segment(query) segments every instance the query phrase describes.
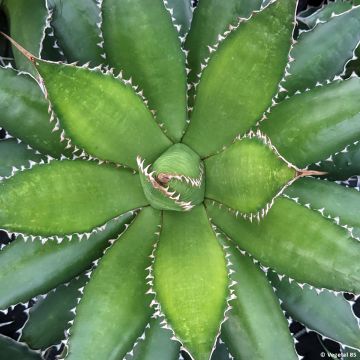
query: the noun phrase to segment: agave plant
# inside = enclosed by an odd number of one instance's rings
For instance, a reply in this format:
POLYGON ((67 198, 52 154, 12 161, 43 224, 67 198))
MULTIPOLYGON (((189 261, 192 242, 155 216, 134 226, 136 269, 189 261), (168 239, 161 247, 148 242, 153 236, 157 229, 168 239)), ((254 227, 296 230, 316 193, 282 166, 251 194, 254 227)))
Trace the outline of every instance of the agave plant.
POLYGON ((30 8, 27 0, 2 0, 2 6, 9 18, 11 40, 16 64, 0 68, 0 124, 8 133, 0 143, 0 227, 17 238, 0 250, 0 308, 26 303, 29 315, 18 342, 0 336, 0 357, 6 359, 39 359, 52 344, 66 344, 60 357, 73 360, 142 359, 178 359, 180 350, 195 360, 222 359, 298 359, 288 325, 294 319, 323 335, 353 349, 360 349, 360 329, 351 304, 342 293, 360 294, 360 191, 343 186, 338 182, 359 173, 360 81, 355 73, 349 76, 348 68, 356 59, 355 52, 360 39, 360 7, 350 2, 337 2, 337 11, 328 11, 333 4, 300 14, 301 31, 295 22, 296 0, 201 0, 194 10, 189 0, 78 0, 34 1, 30 8))

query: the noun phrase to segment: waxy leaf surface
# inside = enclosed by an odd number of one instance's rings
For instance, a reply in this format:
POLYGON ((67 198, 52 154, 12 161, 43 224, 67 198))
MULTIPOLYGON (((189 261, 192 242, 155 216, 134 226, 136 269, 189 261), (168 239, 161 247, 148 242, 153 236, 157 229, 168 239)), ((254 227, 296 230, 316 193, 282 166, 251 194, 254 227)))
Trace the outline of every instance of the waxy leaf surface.
POLYGON ((156 112, 157 121, 164 124, 163 128, 171 139, 179 141, 182 135, 186 122, 186 83, 185 56, 181 48, 181 43, 176 30, 172 22, 171 15, 165 7, 163 0, 124 0, 120 2, 116 0, 102 0, 103 22, 102 26, 108 63, 113 67, 119 70, 123 70, 126 77, 132 79, 144 92, 145 97, 149 100, 149 107, 156 112))
POLYGON ((223 145, 228 145, 238 134, 242 134, 258 121, 267 107, 271 105, 271 100, 278 90, 278 84, 284 74, 284 69, 288 59, 288 53, 290 49, 296 1, 278 0, 253 17, 248 21, 240 23, 239 27, 231 32, 211 57, 207 67, 202 74, 190 123, 183 142, 199 153, 202 157, 207 156, 221 149, 223 145))
POLYGON ((37 68, 44 80, 48 95, 54 110, 60 121, 61 126, 74 144, 82 148, 89 154, 101 159, 127 165, 136 169, 136 156, 140 155, 149 159, 154 159, 171 144, 170 140, 163 134, 140 97, 135 92, 133 88, 111 74, 105 75, 99 70, 91 70, 70 65, 58 64, 36 60, 37 68))
POLYGON ((159 302, 167 320, 174 330, 176 335, 190 354, 197 360, 208 360, 212 351, 224 314, 228 282, 227 272, 224 253, 212 229, 203 206, 195 207, 191 212, 185 212, 163 211, 163 223, 158 248, 155 254, 154 276, 156 297, 159 302))
POLYGON ((206 180, 206 190, 205 197, 211 199, 215 200, 241 212, 246 213, 256 212, 264 208, 282 189, 289 181, 295 177, 296 173, 295 169, 291 168, 281 159, 259 138, 245 138, 236 142, 224 151, 205 160, 206 180))
POLYGON ((0 227, 25 234, 46 236, 71 234, 75 232, 87 232, 98 226, 102 225, 109 220, 130 210, 147 205, 138 176, 133 174, 130 170, 109 165, 99 165, 94 162, 79 160, 72 161, 65 160, 63 161, 54 161, 49 164, 36 166, 29 170, 17 173, 11 178, 0 183, 0 227))
POLYGON ((265 266, 270 266, 281 274, 286 274, 299 282, 305 282, 316 287, 356 293, 360 293, 359 259, 360 253, 360 245, 358 241, 350 237, 346 230, 342 228, 320 214, 296 203, 292 200, 280 197, 264 219, 258 223, 245 220, 240 217, 236 218, 233 213, 208 203, 207 211, 213 223, 221 229, 244 250, 250 253, 265 266))
POLYGON ((38 353, 29 349, 25 344, 22 344, 8 337, 0 335, 0 356, 2 359, 21 360, 42 360, 42 356, 38 353))
POLYGON ((87 239, 80 239, 78 235, 73 235, 70 239, 66 238, 59 244, 54 240, 50 240, 43 244, 40 239, 36 238, 33 242, 28 239, 26 243, 21 236, 3 249, 0 253, 1 272, 0 273, 0 286, 2 290, 2 294, 0 304, 0 309, 5 309, 12 305, 22 302, 26 302, 31 298, 40 294, 44 294, 61 284, 69 281, 76 276, 87 269, 93 261, 97 259, 102 255, 104 250, 109 244, 109 240, 117 238, 118 234, 123 230, 124 224, 128 223, 131 217, 129 213, 107 223, 105 229, 97 233, 93 234, 87 239))
POLYGON ((316 290, 311 288, 306 284, 300 287, 297 283, 293 282, 289 283, 287 277, 280 281, 277 275, 270 271, 268 275, 272 285, 276 288, 276 294, 282 301, 281 307, 294 319, 325 336, 339 342, 356 348, 360 348, 360 330, 358 322, 352 310, 349 302, 345 299, 341 293, 336 295, 328 290, 325 290, 318 294, 316 290))
POLYGON ((160 212, 147 207, 143 209, 127 230, 106 253, 93 273, 89 282, 85 288, 83 297, 76 311, 77 315, 73 326, 70 330, 70 343, 69 352, 66 359, 71 360, 77 360, 122 359, 127 352, 131 350, 135 341, 142 333, 152 312, 150 306, 151 296, 145 294, 148 288, 146 277, 146 269, 151 263, 150 255, 157 238, 155 234, 161 221, 160 212))
POLYGON ((360 79, 353 78, 348 80, 334 83, 317 88, 299 95, 295 95, 272 108, 268 118, 261 123, 261 130, 268 135, 281 154, 289 161, 300 167, 304 167, 320 160, 324 160, 334 153, 343 149, 347 146, 360 138, 360 104, 359 100, 360 84, 360 79))

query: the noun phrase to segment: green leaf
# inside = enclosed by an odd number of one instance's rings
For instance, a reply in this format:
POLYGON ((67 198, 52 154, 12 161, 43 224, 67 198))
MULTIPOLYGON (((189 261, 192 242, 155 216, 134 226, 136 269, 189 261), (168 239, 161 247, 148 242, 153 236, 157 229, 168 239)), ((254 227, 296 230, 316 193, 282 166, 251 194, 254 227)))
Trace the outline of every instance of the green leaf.
POLYGON ((236 298, 230 302, 232 308, 227 315, 229 317, 222 327, 222 337, 234 357, 241 359, 267 359, 268 355, 273 353, 273 349, 281 349, 277 354, 276 359, 281 360, 299 359, 298 358, 294 348, 294 343, 288 328, 286 319, 282 312, 278 299, 264 274, 248 255, 243 255, 229 242, 222 238, 221 241, 230 255, 229 259, 232 264, 231 267, 234 272, 231 276, 232 281, 236 282, 233 288, 236 298))
POLYGON ((171 143, 162 132, 154 120, 150 112, 140 98, 131 87, 109 73, 105 75, 99 70, 93 70, 69 65, 52 63, 36 59, 36 66, 45 83, 49 98, 63 128, 74 144, 84 149, 90 154, 102 159, 124 164, 136 169, 136 156, 140 155, 150 160, 154 159, 164 151, 171 143))
POLYGON ((37 295, 46 293, 60 284, 69 281, 75 276, 88 269, 91 262, 97 259, 102 255, 104 250, 109 244, 109 240, 115 238, 123 229, 125 224, 129 222, 130 214, 126 214, 116 219, 112 220, 107 224, 103 230, 91 235, 87 240, 81 240, 80 236, 75 235, 65 239, 59 244, 54 241, 47 241, 44 245, 38 238, 31 242, 29 239, 25 242, 21 236, 4 248, 0 253, 1 272, 0 273, 0 286, 2 290, 2 294, 0 304, 0 309, 5 309, 20 302, 25 302, 37 295))
POLYGON ((25 344, 17 342, 9 337, 6 337, 0 334, 0 355, 1 359, 22 360, 42 360, 40 353, 30 350, 25 344))
POLYGON ((348 235, 347 231, 320 214, 300 205, 289 199, 279 198, 267 215, 260 223, 256 222, 252 223, 241 218, 236 218, 234 214, 215 205, 207 204, 207 211, 213 223, 221 229, 244 250, 250 253, 265 266, 269 266, 281 274, 285 274, 301 283, 306 282, 318 288, 326 288, 341 291, 348 291, 354 293, 360 293, 360 266, 358 261, 360 254, 360 243, 348 235))
POLYGON ((327 181, 310 178, 304 178, 295 183, 286 190, 286 195, 292 198, 297 198, 297 201, 302 204, 307 204, 310 208, 318 210, 325 216, 331 216, 338 223, 342 225, 346 225, 353 230, 351 230, 352 235, 360 240, 360 218, 353 215, 360 213, 360 192, 354 189, 349 188, 327 181))
POLYGON ((54 157, 59 157, 63 153, 67 154, 65 148, 66 144, 60 142, 60 132, 53 132, 54 124, 50 124, 50 116, 48 113, 48 104, 43 95, 40 88, 34 79, 24 74, 20 74, 12 69, 0 67, 0 101, 1 105, 0 126, 5 128, 12 136, 19 138, 32 147, 44 154, 48 154, 54 157))
POLYGON ((13 167, 20 169, 23 167, 30 167, 33 162, 40 162, 43 158, 41 155, 37 154, 34 150, 28 149, 24 143, 20 143, 15 139, 0 140, 0 177, 10 176, 13 171, 13 167))
MULTIPOLYGON (((11 37, 21 44, 26 49, 36 56, 41 57, 42 43, 47 25, 48 11, 45 0, 18 0, 4 0, 3 5, 9 19, 11 37)), ((34 74, 35 72, 33 67, 29 60, 27 59, 13 46, 13 51, 17 68, 34 74)))
POLYGON ((343 72, 346 63, 353 57, 353 53, 357 46, 360 40, 360 32, 357 30, 360 25, 360 7, 356 7, 340 15, 334 17, 327 22, 322 24, 318 24, 314 29, 300 34, 291 52, 291 56, 296 60, 290 64, 289 71, 291 75, 287 77, 283 86, 287 89, 289 94, 293 94, 297 91, 303 91, 307 88, 313 88, 317 82, 324 82, 343 72), (332 36, 328 36, 331 32, 332 36))
POLYGON ((231 360, 232 358, 229 352, 225 343, 220 339, 219 339, 215 349, 213 353, 212 352, 211 360, 231 360))
POLYGON ((243 213, 255 213, 263 209, 267 212, 273 199, 296 175, 296 170, 288 166, 271 148, 268 144, 266 138, 252 137, 246 137, 237 141, 224 151, 205 160, 206 188, 205 197, 222 203, 243 213))
POLYGON ((300 285, 294 282, 290 283, 287 278, 280 280, 275 272, 269 272, 268 276, 272 284, 276 289, 276 293, 282 301, 282 307, 291 317, 305 325, 311 329, 316 331, 323 335, 341 343, 360 349, 360 330, 358 321, 352 310, 350 303, 346 300, 341 293, 336 295, 326 290, 319 293, 314 289, 311 289, 308 284, 300 285))
POLYGON ((292 39, 293 23, 296 0, 278 0, 247 21, 239 24, 239 26, 230 32, 224 41, 220 44, 218 49, 211 57, 208 65, 202 74, 196 97, 196 101, 189 126, 183 141, 203 157, 212 154, 231 142, 239 133, 243 134, 262 117, 263 113, 271 104, 272 99, 278 90, 278 85, 284 73, 284 69, 288 60, 288 54, 292 39))
POLYGON ((163 211, 163 222, 158 249, 155 255, 154 276, 156 297, 167 320, 186 350, 197 360, 208 360, 216 340, 224 313, 228 291, 228 279, 224 253, 212 229, 203 206, 199 206, 188 212, 181 213, 172 211, 163 211), (211 258, 211 266, 208 265, 211 258))
POLYGON ((147 205, 138 176, 133 174, 130 170, 109 165, 99 165, 94 162, 79 160, 71 161, 65 160, 63 161, 54 161, 49 164, 36 166, 29 170, 18 173, 9 179, 0 183, 0 226, 8 230, 28 234, 45 236, 71 234, 75 232, 85 232, 103 224, 109 220, 132 209, 147 205))
POLYGON ((322 21, 320 22, 329 21, 333 16, 333 14, 340 14, 352 8, 352 1, 345 1, 339 0, 341 1, 332 1, 327 4, 325 4, 317 10, 313 12, 307 16, 298 16, 297 19, 303 23, 309 28, 313 28, 317 22, 322 21))
POLYGON ((129 356, 124 359, 129 360, 157 360, 161 359, 172 360, 178 360, 179 358, 180 345, 177 341, 171 340, 172 335, 170 331, 163 329, 160 323, 160 318, 156 319, 152 319, 148 325, 147 325, 142 337, 135 346, 133 352, 133 356, 129 356))
POLYGON ((174 26, 169 12, 165 8, 163 0, 124 0, 120 2, 116 0, 104 0, 102 4, 103 22, 102 26, 108 63, 119 70, 123 70, 126 77, 131 77, 136 85, 140 86, 149 102, 150 108, 156 111, 156 117, 159 122, 164 124, 164 130, 172 140, 179 141, 183 134, 187 116, 186 111, 186 85, 185 56, 182 51, 177 31, 174 26))
POLYGON ((230 24, 237 25, 238 17, 245 18, 249 17, 252 11, 259 9, 263 0, 230 0, 224 1, 210 0, 200 2, 195 9, 191 25, 190 31, 186 39, 185 47, 189 52, 187 60, 191 71, 189 75, 190 82, 197 82, 197 76, 201 71, 201 64, 209 55, 209 51, 208 46, 211 46, 218 42, 218 35, 224 33, 230 24))
POLYGON ((77 308, 74 325, 70 330, 70 343, 69 352, 66 358, 72 360, 122 359, 131 348, 136 339, 140 336, 146 325, 151 313, 150 303, 151 297, 145 294, 148 287, 146 278, 146 268, 151 265, 150 255, 155 242, 158 237, 155 233, 161 221, 160 212, 148 207, 141 212, 128 229, 105 254, 91 278, 88 284, 85 288, 84 295, 77 308))
POLYGON ((22 331, 20 340, 25 342, 33 349, 45 349, 65 339, 65 331, 69 326, 69 321, 73 320, 74 315, 70 310, 76 307, 78 303, 77 299, 81 296, 79 289, 85 285, 88 278, 84 275, 72 280, 69 284, 61 285, 48 294, 46 298, 40 298, 31 308, 29 312, 29 317, 22 331))
POLYGON ((327 173, 326 177, 333 180, 346 180, 354 175, 360 175, 360 143, 358 140, 351 144, 346 146, 345 148, 329 157, 328 160, 321 161, 317 163, 310 166, 310 168, 316 170, 323 171, 327 173))
POLYGON ((54 29, 55 35, 68 61, 73 62, 78 61, 82 64, 89 62, 93 65, 100 65, 104 60, 100 55, 104 52, 98 44, 101 41, 100 36, 101 32, 97 25, 101 20, 99 8, 95 0, 49 0, 50 8, 54 11, 51 23, 54 29))
POLYGON ((173 12, 173 17, 175 20, 175 24, 181 26, 179 32, 180 36, 184 37, 189 31, 192 19, 193 13, 192 7, 191 0, 167 0, 167 8, 173 12))
POLYGON ((273 107, 267 119, 261 123, 260 129, 268 135, 277 149, 286 159, 302 168, 309 164, 326 158, 330 155, 359 139, 360 135, 360 104, 359 100, 360 78, 352 78, 344 81, 335 82, 292 97, 273 107))

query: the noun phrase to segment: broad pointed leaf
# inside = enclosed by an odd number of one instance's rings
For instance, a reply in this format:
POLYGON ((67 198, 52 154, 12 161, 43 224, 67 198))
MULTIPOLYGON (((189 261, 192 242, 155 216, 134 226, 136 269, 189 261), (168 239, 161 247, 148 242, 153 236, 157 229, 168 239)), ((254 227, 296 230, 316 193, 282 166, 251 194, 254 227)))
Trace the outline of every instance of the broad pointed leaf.
MULTIPOLYGON (((48 12, 45 0, 4 0, 3 5, 9 19, 10 27, 10 36, 17 41, 29 51, 36 56, 41 56, 42 44, 47 24, 48 12)), ((31 73, 35 73, 33 66, 28 59, 27 59, 13 46, 14 55, 17 68, 31 73)))
POLYGON ((37 295, 46 293, 60 284, 70 281, 73 277, 88 269, 92 261, 96 260, 102 255, 104 250, 109 244, 109 240, 116 238, 124 228, 124 224, 129 223, 130 215, 127 214, 111 221, 106 225, 105 229, 97 233, 93 234, 87 239, 81 240, 79 236, 74 235, 69 239, 65 239, 59 244, 54 241, 48 241, 43 245, 39 239, 35 239, 32 243, 29 238, 26 243, 21 236, 7 246, 0 253, 1 272, 0 273, 0 286, 2 293, 0 304, 0 309, 5 309, 20 302, 25 302, 37 295))
POLYGON ((306 282, 316 287, 356 293, 360 293, 360 266, 358 261, 360 254, 360 243, 348 235, 347 231, 320 214, 300 205, 289 199, 279 198, 268 214, 260 223, 247 221, 241 218, 236 218, 234 214, 215 205, 208 204, 207 211, 213 222, 238 244, 240 248, 250 253, 265 266, 270 266, 281 274, 286 274, 299 282, 306 282))
POLYGON ((259 9, 263 0, 229 0, 225 1, 211 0, 199 2, 194 12, 190 31, 186 39, 185 48, 189 51, 188 60, 188 64, 190 68, 189 81, 194 82, 198 81, 197 75, 201 72, 201 64, 209 55, 209 51, 208 46, 211 46, 218 42, 218 36, 226 31, 230 24, 237 25, 238 17, 245 18, 249 17, 252 11, 259 9))
POLYGON ((70 65, 51 63, 36 59, 36 66, 45 83, 49 98, 64 130, 74 144, 84 149, 90 154, 102 159, 124 164, 136 169, 136 156, 140 155, 149 159, 154 159, 164 151, 171 143, 162 132, 154 120, 150 112, 140 98, 131 87, 111 74, 106 75, 99 70, 91 70, 70 65))
POLYGON ((172 360, 179 360, 179 356, 180 346, 179 342, 175 341, 171 339, 172 335, 171 330, 163 329, 160 323, 161 319, 151 319, 150 323, 147 325, 143 335, 144 338, 141 338, 134 348, 133 355, 125 358, 125 360, 157 360, 161 359, 172 360))
POLYGON ((332 182, 310 178, 306 178, 298 181, 285 191, 287 195, 298 200, 302 204, 306 204, 313 209, 321 211, 326 216, 330 216, 341 225, 346 225, 351 228, 352 235, 360 239, 360 218, 355 215, 360 213, 360 192, 354 189, 348 188, 345 187, 332 182))
POLYGON ((48 236, 53 235, 61 235, 88 231, 127 211, 147 205, 147 201, 144 197, 139 178, 129 170, 108 165, 99 165, 94 162, 78 160, 74 161, 65 160, 52 162, 46 165, 40 165, 26 171, 18 173, 9 179, 0 183, 0 226, 9 230, 27 234, 48 236))
POLYGON ((360 135, 360 104, 359 100, 360 84, 360 78, 353 78, 348 80, 329 84, 290 98, 273 107, 267 119, 261 123, 261 130, 269 136, 276 147, 285 158, 298 166, 302 167, 326 158, 335 152, 342 150, 345 146, 359 139, 360 135))
POLYGON ((102 4, 103 22, 102 26, 108 63, 119 70, 123 70, 126 77, 131 77, 136 85, 140 86, 149 102, 149 107, 156 111, 157 120, 164 124, 163 128, 171 139, 179 141, 182 135, 186 122, 186 84, 185 57, 181 49, 181 45, 177 31, 173 25, 170 13, 166 10, 163 0, 124 0, 120 2, 116 0, 104 0, 102 4))
POLYGON ((309 28, 313 28, 318 21, 322 22, 329 21, 333 16, 333 14, 340 14, 350 9, 353 5, 351 1, 345 1, 341 0, 339 1, 332 1, 324 5, 315 11, 308 15, 306 14, 298 16, 297 19, 303 23, 309 28))
POLYGON ((58 287, 53 291, 48 294, 46 298, 40 298, 31 308, 29 312, 29 317, 22 330, 20 340, 25 342, 33 349, 45 349, 65 339, 65 332, 70 326, 68 322, 74 319, 75 315, 70 310, 76 307, 78 303, 77 299, 81 296, 79 289, 85 285, 88 279, 84 274, 79 277, 74 279, 69 283, 58 287))
POLYGON ((195 207, 190 213, 184 212, 180 213, 172 211, 163 212, 163 222, 158 249, 155 255, 154 275, 155 279, 155 293, 167 320, 184 347, 197 360, 209 360, 224 314, 228 282, 224 253, 212 229, 203 206, 195 207))
POLYGON ((333 154, 326 159, 310 166, 310 168, 318 171, 322 171, 327 173, 326 177, 330 179, 337 180, 346 180, 354 175, 360 175, 360 143, 358 140, 353 143, 347 146, 340 151, 333 154))
POLYGON ((83 64, 89 62, 93 65, 101 64, 104 60, 100 55, 105 51, 97 44, 101 41, 100 36, 101 32, 97 24, 101 21, 100 10, 95 0, 51 0, 51 6, 53 13, 52 21, 51 23, 54 29, 55 35, 68 61, 72 62, 77 61, 83 64))
POLYGON ((250 213, 259 211, 269 206, 273 199, 296 175, 296 170, 288 166, 262 139, 256 137, 254 138, 245 138, 237 141, 224 151, 205 160, 206 188, 205 197, 222 203, 243 213, 250 213))
POLYGON ((48 105, 38 84, 31 77, 24 74, 18 74, 14 69, 7 69, 0 67, 0 101, 1 105, 0 122, 0 126, 5 128, 13 136, 19 138, 32 147, 44 154, 48 154, 54 157, 60 157, 61 154, 66 152, 65 148, 66 144, 60 142, 60 132, 52 132, 55 125, 50 123, 50 116, 48 113, 48 105))
POLYGON ((172 15, 175 20, 175 24, 182 26, 179 30, 180 36, 184 37, 189 31, 192 20, 193 13, 192 6, 192 0, 166 0, 167 4, 167 8, 171 10, 173 13, 172 15))
POLYGON ((276 349, 281 349, 277 354, 277 360, 283 360, 298 359, 297 355, 294 348, 294 343, 289 331, 287 322, 282 312, 278 299, 264 274, 249 256, 241 254, 233 245, 222 239, 222 243, 228 248, 226 250, 230 255, 229 259, 232 264, 231 267, 234 272, 230 278, 237 283, 234 286, 234 293, 236 298, 230 302, 232 307, 228 315, 229 319, 222 325, 222 337, 228 346, 231 353, 235 358, 244 359, 266 359, 276 349))
POLYGON ((275 272, 269 272, 268 275, 272 284, 276 289, 276 293, 282 301, 282 307, 291 317, 305 325, 309 328, 318 332, 323 335, 341 343, 360 349, 360 330, 358 322, 352 310, 350 303, 345 299, 341 293, 336 295, 326 289, 319 294, 315 289, 312 289, 306 284, 300 287, 298 283, 292 282, 290 284, 287 278, 280 280, 275 272))
POLYGON ((261 118, 263 113, 271 103, 272 97, 276 94, 279 82, 283 75, 285 66, 288 60, 288 54, 291 41, 296 0, 278 0, 247 21, 242 23, 228 35, 226 39, 220 44, 218 49, 212 56, 207 67, 202 74, 189 127, 183 141, 203 157, 220 150, 223 145, 227 145, 240 133, 244 133, 261 118))
POLYGON ((151 314, 150 302, 152 297, 145 295, 147 290, 146 269, 151 263, 150 255, 157 237, 156 232, 160 223, 160 213, 147 206, 137 217, 127 230, 105 254, 84 290, 84 295, 76 311, 77 315, 73 326, 70 330, 70 345, 67 360, 76 360, 122 359, 128 351, 132 349, 133 344, 143 331, 151 314))
POLYGON ((42 360, 41 354, 37 352, 33 351, 28 348, 26 344, 20 343, 8 337, 6 337, 0 334, 0 355, 1 359, 22 360, 42 360))
POLYGON ((37 154, 34 150, 28 149, 26 145, 22 143, 20 143, 15 139, 0 140, 0 177, 10 176, 14 167, 18 169, 22 167, 30 167, 31 162, 39 162, 44 158, 39 154, 37 154))
POLYGON ((343 72, 346 63, 353 57, 353 53, 357 46, 360 40, 360 32, 357 30, 360 25, 360 6, 334 17, 326 23, 318 25, 308 32, 303 32, 299 37, 291 52, 291 56, 296 60, 290 64, 289 71, 291 75, 287 77, 283 86, 287 89, 289 94, 294 94, 297 90, 303 91, 307 88, 311 88, 315 86, 317 82, 324 82, 343 72), (328 36, 331 32, 332 36, 328 36))

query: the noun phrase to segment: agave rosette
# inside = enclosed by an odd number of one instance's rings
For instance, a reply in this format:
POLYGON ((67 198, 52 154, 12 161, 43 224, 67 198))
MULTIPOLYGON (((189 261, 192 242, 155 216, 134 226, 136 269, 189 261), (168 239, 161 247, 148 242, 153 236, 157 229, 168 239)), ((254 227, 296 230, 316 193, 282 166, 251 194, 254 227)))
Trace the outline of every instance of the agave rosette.
MULTIPOLYGON (((296 1, 200 1, 194 12, 189 1, 152 0, 55 1, 52 7, 39 0, 29 22, 10 23, 17 71, 10 67, 0 68, 0 96, 2 112, 0 124, 9 134, 0 144, 1 157, 0 170, 0 227, 18 238, 0 252, 1 308, 50 293, 33 307, 19 340, 40 351, 58 342, 66 344, 61 359, 178 359, 180 348, 197 360, 230 355, 237 359, 297 359, 287 320, 293 317, 314 330, 352 348, 360 348, 359 324, 342 292, 360 294, 359 192, 328 180, 342 180, 358 173, 360 99, 360 81, 355 74, 344 79, 360 39, 360 7, 348 2, 336 14, 325 8, 310 14, 301 13, 300 21, 309 28, 294 37, 296 1), (51 312, 56 320, 44 320, 51 312)), ((41 355, 18 343, 0 337, 0 355, 9 355, 13 349, 32 359, 41 355)), ((25 11, 26 1, 3 1, 10 20, 20 11, 25 11)))

